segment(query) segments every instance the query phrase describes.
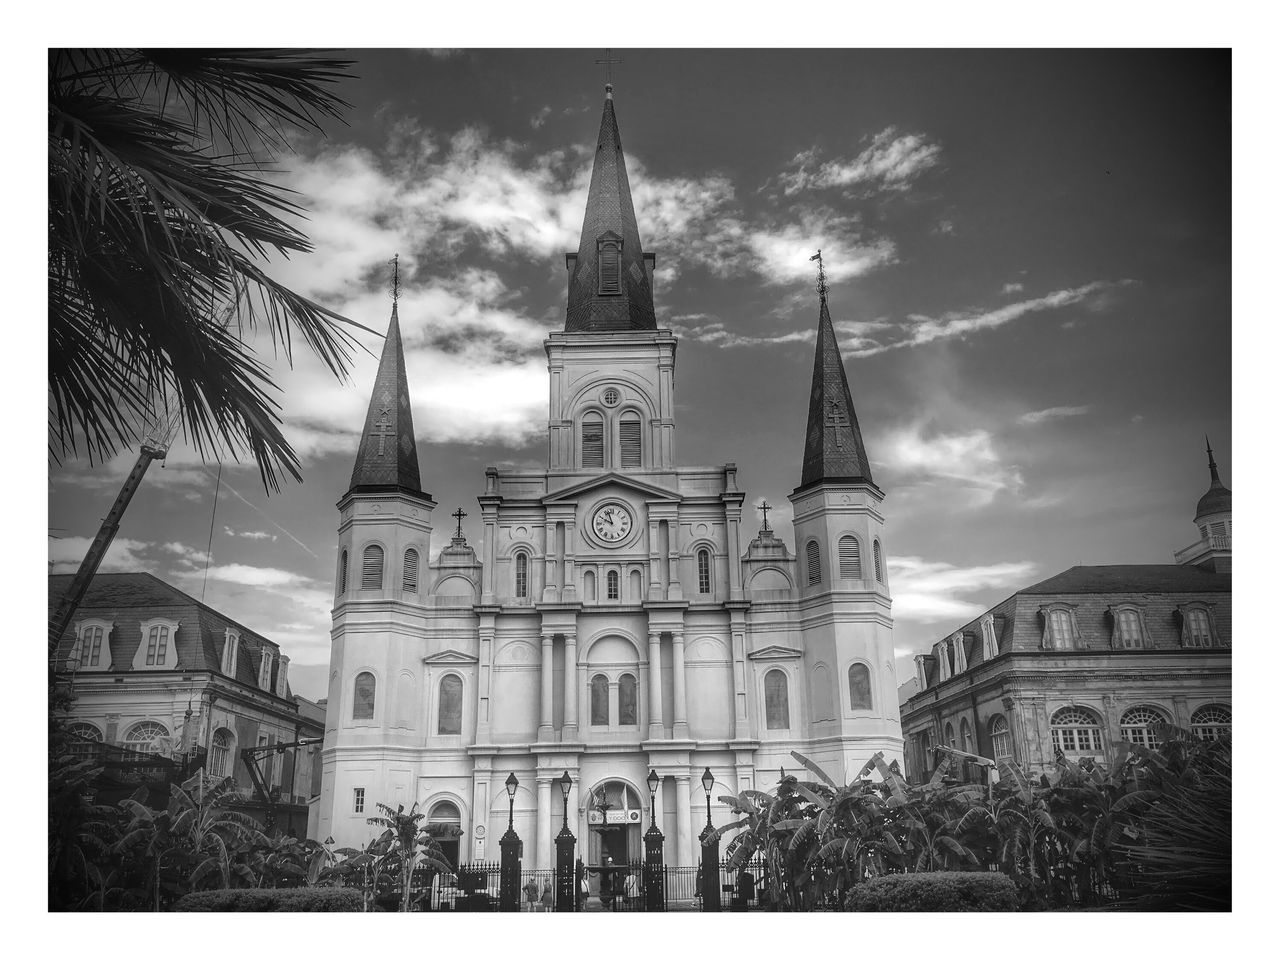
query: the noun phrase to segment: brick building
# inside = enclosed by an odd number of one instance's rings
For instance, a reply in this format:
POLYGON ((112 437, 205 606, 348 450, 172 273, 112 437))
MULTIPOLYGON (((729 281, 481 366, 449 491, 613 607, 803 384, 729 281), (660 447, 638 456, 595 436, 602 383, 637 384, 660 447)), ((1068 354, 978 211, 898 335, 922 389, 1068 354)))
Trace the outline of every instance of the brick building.
MULTIPOLYGON (((212 775, 233 777, 240 799, 236 807, 262 821, 266 811, 239 751, 244 747, 280 744, 323 735, 323 709, 289 693, 288 659, 276 644, 146 572, 96 575, 55 655, 58 681, 68 686, 73 698, 68 719, 76 750, 105 762, 101 796, 108 802, 130 793, 142 782, 154 787, 183 777, 202 766, 212 775)), ((286 833, 305 836, 309 801, 318 793, 318 745, 266 755, 258 764, 267 787, 277 792, 276 825, 286 833)), ((72 578, 68 576, 49 577, 50 598, 61 596, 72 578)))
POLYGON ((1011 759, 1035 772, 1051 767, 1058 748, 1068 757, 1106 759, 1120 739, 1150 744, 1155 724, 1170 722, 1207 739, 1227 734, 1231 725, 1231 493, 1221 482, 1210 450, 1211 487, 1198 504, 1195 519, 1199 540, 1175 554, 1175 564, 1076 566, 1016 593, 935 643, 929 653, 915 657, 917 676, 900 689, 906 768, 909 780, 928 779, 940 757, 930 749, 939 744, 994 759, 1011 759))

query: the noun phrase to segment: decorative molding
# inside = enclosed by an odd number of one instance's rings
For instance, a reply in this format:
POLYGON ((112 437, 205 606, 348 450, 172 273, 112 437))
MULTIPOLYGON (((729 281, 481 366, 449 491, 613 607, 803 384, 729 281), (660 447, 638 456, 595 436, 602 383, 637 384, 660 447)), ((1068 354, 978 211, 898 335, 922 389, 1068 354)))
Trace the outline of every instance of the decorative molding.
POLYGON ((801 649, 783 645, 773 644, 747 654, 747 660, 788 660, 801 659, 804 653, 801 649))
POLYGON ((480 661, 476 656, 451 648, 423 658, 423 663, 429 665, 471 665, 476 664, 480 661))

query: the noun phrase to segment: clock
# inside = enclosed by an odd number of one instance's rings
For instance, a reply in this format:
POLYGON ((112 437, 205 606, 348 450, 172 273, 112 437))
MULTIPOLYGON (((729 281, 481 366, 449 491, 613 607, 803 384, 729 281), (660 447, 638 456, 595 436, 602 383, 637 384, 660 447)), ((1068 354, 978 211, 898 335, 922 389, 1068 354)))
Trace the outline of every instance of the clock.
POLYGON ((622 541, 632 530, 632 519, 630 513, 619 504, 611 503, 597 507, 592 520, 592 529, 596 536, 606 543, 616 543, 622 541))

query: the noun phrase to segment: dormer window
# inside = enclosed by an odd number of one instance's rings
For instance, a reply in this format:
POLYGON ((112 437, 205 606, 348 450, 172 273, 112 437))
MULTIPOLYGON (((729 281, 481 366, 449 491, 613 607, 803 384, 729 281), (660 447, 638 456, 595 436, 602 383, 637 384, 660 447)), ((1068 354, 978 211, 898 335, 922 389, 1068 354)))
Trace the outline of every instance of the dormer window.
POLYGON ((271 677, 272 653, 263 647, 261 658, 258 682, 261 689, 270 691, 271 686, 270 681, 271 677))
POLYGON ((77 636, 67 657, 67 665, 74 670, 93 670, 104 671, 108 668, 110 660, 109 638, 114 626, 113 622, 101 620, 86 620, 76 625, 77 636))
POLYGON ((990 661, 999 655, 997 638, 994 619, 992 615, 988 614, 981 619, 980 626, 983 644, 983 661, 990 661))
POLYGON ((162 619, 144 620, 140 625, 141 638, 131 666, 135 670, 158 669, 173 669, 177 667, 176 636, 179 626, 177 621, 162 619))
POLYGON ((619 295, 621 291, 621 245, 619 241, 613 240, 605 240, 600 243, 598 257, 599 283, 598 291, 600 295, 619 295))
POLYGON ((1040 612, 1044 622, 1044 632, 1042 638, 1042 646, 1046 649, 1071 649, 1077 646, 1079 639, 1079 632, 1075 620, 1074 605, 1062 603, 1041 606, 1040 612))
POLYGON ((1112 645, 1113 649, 1140 649, 1149 646, 1143 621, 1141 608, 1131 605, 1117 605, 1109 608, 1113 624, 1112 645))
POLYGON ((1214 629, 1214 624, 1208 605, 1197 602, 1190 604, 1180 604, 1177 609, 1179 619, 1181 623, 1181 639, 1183 647, 1211 647, 1218 646, 1219 642, 1214 629))
POLYGON ((227 628, 224 633, 224 643, 221 666, 224 674, 231 677, 235 677, 238 655, 240 636, 237 631, 227 628))

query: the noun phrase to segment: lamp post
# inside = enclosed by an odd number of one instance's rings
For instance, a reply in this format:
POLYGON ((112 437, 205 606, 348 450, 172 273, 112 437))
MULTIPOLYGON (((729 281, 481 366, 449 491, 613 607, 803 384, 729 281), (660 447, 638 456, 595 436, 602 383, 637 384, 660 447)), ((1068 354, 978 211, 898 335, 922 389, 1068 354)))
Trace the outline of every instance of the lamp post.
POLYGON ((665 898, 663 894, 663 850, 664 834, 656 827, 656 793, 660 780, 656 771, 650 770, 647 780, 650 796, 651 823, 644 836, 645 852, 644 895, 645 909, 649 911, 661 911, 665 909, 665 898))
POLYGON ((519 784, 518 778, 512 771, 504 783, 509 800, 509 818, 508 829, 499 841, 501 856, 500 864, 499 905, 500 912, 518 912, 520 903, 519 898, 519 885, 523 847, 522 841, 514 830, 513 820, 514 814, 514 800, 519 784))
POLYGON ((719 857, 719 842, 711 818, 711 791, 716 781, 708 766, 700 779, 706 795, 707 811, 707 822, 700 836, 702 843, 702 908, 704 912, 717 912, 721 911, 719 857))
POLYGON ((574 852, 576 840, 568 825, 568 801, 573 782, 567 769, 558 781, 563 800, 563 820, 561 830, 555 838, 556 852, 556 912, 574 912, 576 905, 576 885, 574 865, 574 852))

